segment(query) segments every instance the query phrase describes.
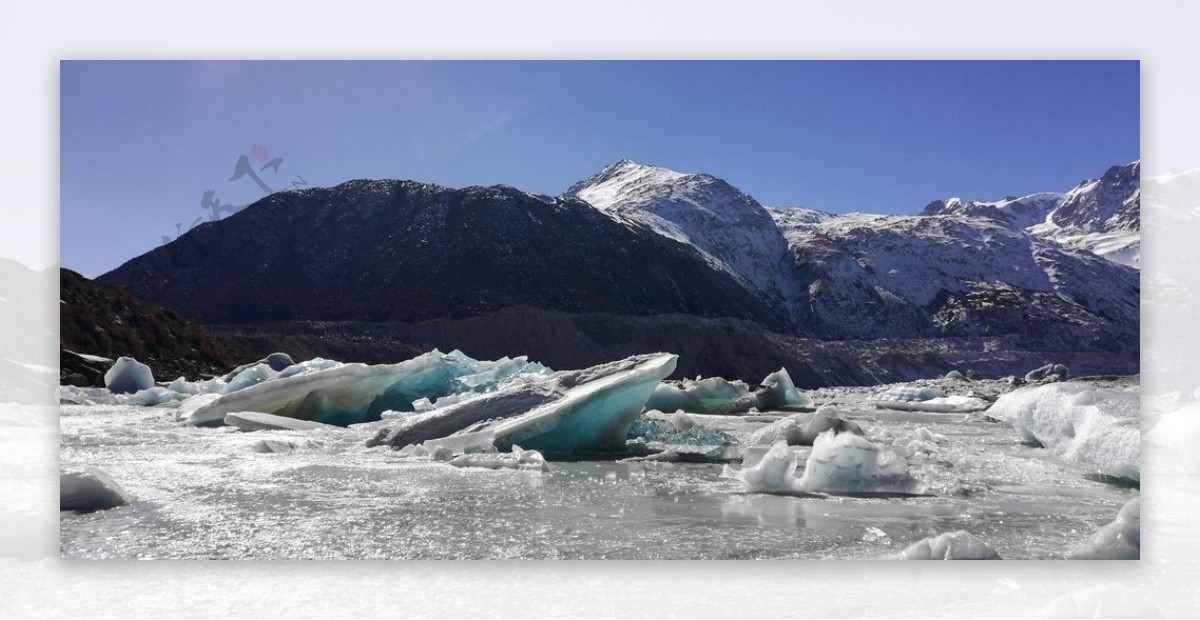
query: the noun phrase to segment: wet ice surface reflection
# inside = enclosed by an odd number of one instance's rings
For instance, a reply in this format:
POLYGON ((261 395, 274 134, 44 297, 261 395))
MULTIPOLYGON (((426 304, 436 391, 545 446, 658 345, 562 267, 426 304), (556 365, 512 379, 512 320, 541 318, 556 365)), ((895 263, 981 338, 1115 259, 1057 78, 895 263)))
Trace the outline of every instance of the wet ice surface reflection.
MULTIPOLYGON (((1055 460, 1048 451, 1021 443, 1011 426, 964 416, 852 408, 848 414, 874 438, 891 439, 897 447, 924 430, 941 437, 908 457, 908 466, 930 496, 907 498, 800 497, 746 492, 738 481, 721 477, 721 464, 597 461, 551 462, 547 471, 492 470, 403 458, 389 448, 363 448, 364 432, 344 429, 239 433, 229 428, 206 429, 178 426, 171 410, 130 406, 62 406, 63 468, 102 470, 135 498, 129 506, 86 514, 61 513, 61 554, 67 558, 513 558, 611 559, 872 558, 890 555, 923 538, 962 529, 990 544, 1004 559, 1061 558, 1111 519, 1136 490, 1086 479, 1075 465, 1055 460), (256 453, 253 445, 266 439, 295 447, 280 453, 256 453)), ((744 439, 777 416, 746 417, 693 416, 695 421, 744 439)), ((796 447, 801 476, 809 447, 796 447)))

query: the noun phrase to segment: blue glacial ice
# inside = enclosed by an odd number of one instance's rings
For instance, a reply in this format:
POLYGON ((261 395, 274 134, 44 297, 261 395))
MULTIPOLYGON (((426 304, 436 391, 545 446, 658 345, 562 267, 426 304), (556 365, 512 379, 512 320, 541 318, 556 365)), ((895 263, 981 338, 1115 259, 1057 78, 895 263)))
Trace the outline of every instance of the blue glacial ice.
POLYGON ((495 387, 496 381, 518 375, 539 377, 551 374, 545 367, 522 358, 481 361, 474 360, 457 351, 445 354, 435 350, 404 362, 380 365, 348 364, 318 359, 289 366, 278 372, 265 363, 255 365, 231 377, 216 399, 193 409, 184 406, 181 418, 188 424, 204 426, 223 424, 226 414, 237 412, 256 412, 341 426, 380 420, 385 411, 413 411, 415 401, 434 401, 467 393, 484 392, 495 387))
POLYGON ((518 415, 467 426, 455 435, 490 434, 497 450, 508 451, 514 444, 546 453, 565 453, 585 451, 611 451, 624 449, 629 426, 642 412, 648 399, 660 382, 675 370, 677 355, 660 353, 634 356, 620 361, 562 374, 554 379, 563 390, 558 397, 518 415))

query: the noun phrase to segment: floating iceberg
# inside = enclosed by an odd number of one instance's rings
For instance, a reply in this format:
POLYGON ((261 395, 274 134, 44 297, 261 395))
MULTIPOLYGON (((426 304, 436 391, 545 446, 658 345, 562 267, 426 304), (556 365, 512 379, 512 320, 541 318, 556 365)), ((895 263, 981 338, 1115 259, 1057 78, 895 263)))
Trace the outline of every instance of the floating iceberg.
POLYGON ((908 560, 996 560, 1001 559, 998 553, 989 545, 968 532, 961 530, 923 539, 911 545, 896 555, 893 559, 908 560))
POLYGON ((772 445, 778 441, 784 441, 789 445, 798 445, 811 446, 821 433, 831 430, 837 433, 847 432, 863 436, 863 430, 856 424, 841 418, 830 408, 824 407, 814 415, 807 418, 800 414, 776 421, 754 432, 745 442, 749 445, 772 445))
POLYGON ((863 437, 847 432, 837 433, 831 430, 820 434, 814 444, 801 479, 794 478, 797 465, 795 454, 784 440, 777 441, 754 465, 738 470, 725 466, 722 476, 740 480, 748 491, 772 493, 893 494, 912 494, 917 483, 909 473, 905 459, 888 448, 874 443, 863 437))
POLYGON ((60 511, 74 511, 87 512, 108 509, 128 504, 129 500, 127 495, 116 483, 100 472, 88 473, 64 473, 60 475, 60 511))
POLYGON ((130 394, 154 387, 154 379, 150 367, 130 357, 120 357, 104 375, 105 387, 114 394, 130 394))
POLYGON ((677 355, 660 353, 635 356, 619 361, 565 374, 557 379, 567 390, 558 398, 515 417, 482 423, 464 429, 460 434, 492 432, 496 448, 504 452, 517 444, 546 453, 618 450, 624 447, 630 423, 641 414, 647 400, 662 380, 675 370, 677 355))
POLYGON ((1127 502, 1121 509, 1114 521, 1100 528, 1087 543, 1074 550, 1067 556, 1071 559, 1096 559, 1135 560, 1140 558, 1140 498, 1135 497, 1127 502))
POLYGON ((647 409, 656 409, 662 411, 682 411, 705 414, 730 415, 744 413, 753 409, 764 410, 808 406, 810 402, 794 385, 786 369, 782 369, 770 374, 758 385, 752 387, 741 381, 728 381, 719 377, 673 382, 664 382, 657 387, 646 405, 647 409))
POLYGON ((388 445, 396 449, 448 436, 474 424, 491 420, 503 419, 519 415, 561 397, 567 390, 557 381, 552 380, 539 384, 518 385, 511 388, 425 411, 403 415, 386 415, 388 419, 398 419, 394 423, 382 429, 367 442, 367 446, 388 445))
POLYGON ((1139 391, 1137 387, 1100 387, 1080 382, 1060 382, 1018 389, 1000 397, 987 411, 990 417, 1010 422, 1025 441, 1038 443, 1050 450, 1058 457, 1080 464, 1090 473, 1140 481, 1139 391))
POLYGON ((818 436, 806 464, 804 473, 798 484, 805 490, 811 492, 844 493, 887 493, 908 494, 913 492, 917 482, 910 476, 905 458, 886 447, 872 442, 863 437, 848 432, 838 433, 827 431, 818 436))
POLYGON ((514 383, 493 392, 418 413, 387 418, 396 420, 367 442, 369 446, 386 445, 398 449, 417 444, 442 444, 457 438, 470 444, 473 437, 487 437, 499 451, 508 451, 515 443, 546 452, 571 452, 583 450, 617 450, 624 446, 630 425, 640 414, 647 399, 661 380, 673 372, 677 357, 670 353, 637 356, 581 370, 559 372, 537 383, 514 383))
POLYGON ((412 411, 414 401, 438 399, 467 392, 481 392, 495 388, 496 377, 526 372, 535 379, 550 374, 545 367, 522 358, 483 362, 474 360, 457 351, 445 354, 435 350, 404 362, 383 365, 347 364, 319 359, 288 366, 277 372, 267 363, 256 364, 232 376, 218 398, 184 414, 181 419, 192 425, 220 425, 228 413, 250 411, 341 426, 379 420, 384 410, 412 411))

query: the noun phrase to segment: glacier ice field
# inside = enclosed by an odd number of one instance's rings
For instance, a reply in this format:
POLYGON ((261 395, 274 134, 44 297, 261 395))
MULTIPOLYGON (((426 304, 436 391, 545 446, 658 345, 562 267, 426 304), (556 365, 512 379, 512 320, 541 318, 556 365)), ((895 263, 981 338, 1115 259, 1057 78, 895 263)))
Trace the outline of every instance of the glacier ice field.
POLYGON ((797 389, 783 369, 753 384, 713 377, 669 381, 677 357, 666 353, 634 356, 585 369, 556 371, 522 357, 481 362, 461 353, 433 351, 397 364, 367 365, 316 359, 296 364, 262 360, 211 380, 155 382, 144 365, 124 358, 113 365, 106 388, 60 387, 62 500, 60 550, 63 558, 477 559, 1136 559, 1139 555, 1139 378, 1099 377, 1050 382, 949 378, 881 386, 797 389))

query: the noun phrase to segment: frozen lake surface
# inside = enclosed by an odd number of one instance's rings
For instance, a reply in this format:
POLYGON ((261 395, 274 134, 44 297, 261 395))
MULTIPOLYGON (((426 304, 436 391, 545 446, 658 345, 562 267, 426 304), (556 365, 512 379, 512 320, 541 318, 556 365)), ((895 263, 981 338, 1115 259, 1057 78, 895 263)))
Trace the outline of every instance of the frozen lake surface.
MULTIPOLYGON (((180 425, 172 408, 129 405, 62 405, 61 410, 61 458, 63 471, 99 470, 115 482, 133 499, 129 505, 91 513, 61 512, 61 553, 64 558, 439 558, 688 559, 877 558, 893 554, 926 537, 963 529, 987 543, 1005 559, 1061 559, 1109 521, 1138 490, 1091 476, 1065 453, 1025 439, 1010 425, 977 414, 906 412, 879 408, 868 402, 888 386, 868 388, 830 388, 806 392, 816 406, 830 404, 864 429, 867 437, 901 453, 924 495, 909 498, 809 497, 747 492, 740 481, 721 476, 723 464, 602 460, 550 461, 545 471, 458 467, 363 444, 374 430, 333 428, 240 432, 231 427, 201 428, 180 425), (293 444, 295 448, 281 453, 258 452, 264 439, 293 444)), ((691 415, 692 421, 742 440, 788 412, 765 412, 748 416, 691 415)), ((1007 389, 998 382, 940 382, 960 391, 997 394, 1007 389)), ((811 447, 794 446, 801 476, 811 447)), ((1136 395, 1136 378, 1115 383, 1136 395)), ((764 449, 743 448, 749 462, 764 449)))

